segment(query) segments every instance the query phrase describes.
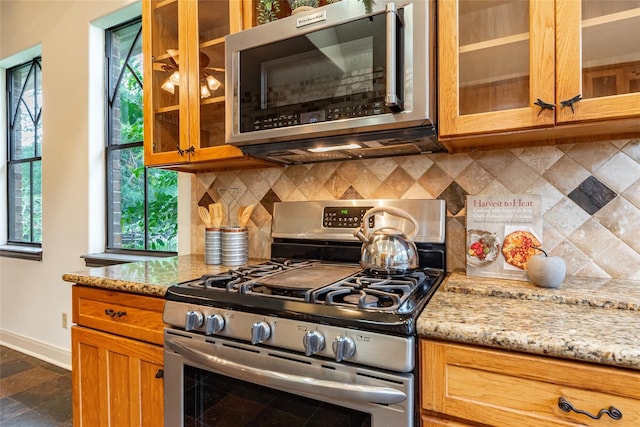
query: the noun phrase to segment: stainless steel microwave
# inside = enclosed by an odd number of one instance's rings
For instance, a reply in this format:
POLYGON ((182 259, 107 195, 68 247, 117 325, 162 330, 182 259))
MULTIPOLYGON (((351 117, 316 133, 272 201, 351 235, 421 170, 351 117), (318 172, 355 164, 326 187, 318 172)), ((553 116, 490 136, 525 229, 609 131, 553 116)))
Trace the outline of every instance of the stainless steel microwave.
POLYGON ((255 27, 226 37, 226 142, 240 147, 249 154, 286 163, 296 163, 444 151, 436 141, 434 124, 435 110, 433 22, 433 2, 424 0, 396 1, 377 0, 369 7, 357 0, 345 0, 255 27))

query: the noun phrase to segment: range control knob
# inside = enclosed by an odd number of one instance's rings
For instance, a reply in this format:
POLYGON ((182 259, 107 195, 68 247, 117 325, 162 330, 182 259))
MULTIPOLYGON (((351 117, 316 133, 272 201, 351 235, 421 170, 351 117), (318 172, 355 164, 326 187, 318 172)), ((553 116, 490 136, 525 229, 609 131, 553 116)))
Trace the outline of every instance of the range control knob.
POLYGON ((270 338, 271 333, 271 329, 268 323, 264 321, 260 321, 253 324, 251 330, 251 344, 255 345, 263 342, 270 338))
POLYGON ((333 342, 332 347, 333 351, 335 354, 335 361, 340 362, 351 357, 355 354, 356 349, 356 345, 353 339, 347 336, 337 336, 333 342))
POLYGON ((204 318, 202 313, 198 311, 192 310, 194 311, 188 311, 186 315, 185 326, 185 330, 188 331, 195 330, 203 325, 204 318))
POLYGON ((320 332, 316 331, 307 331, 303 338, 303 343, 305 350, 306 356, 310 356, 324 349, 325 343, 325 338, 320 332))
POLYGON ((224 318, 219 314, 208 315, 205 319, 205 335, 213 335, 219 333, 224 328, 225 324, 224 318))

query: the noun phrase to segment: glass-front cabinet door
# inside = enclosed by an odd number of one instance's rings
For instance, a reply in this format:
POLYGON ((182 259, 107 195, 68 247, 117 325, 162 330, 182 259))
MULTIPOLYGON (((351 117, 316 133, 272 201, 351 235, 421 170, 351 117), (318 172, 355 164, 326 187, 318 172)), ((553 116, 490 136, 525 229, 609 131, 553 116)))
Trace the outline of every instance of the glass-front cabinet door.
POLYGON ((565 122, 636 116, 640 115, 640 0, 617 0, 613 1, 593 0, 556 0, 556 17, 558 54, 557 63, 557 93, 556 102, 558 106, 557 122, 565 122))
POLYGON ((217 151, 226 149, 237 150, 235 147, 225 147, 225 48, 224 37, 228 34, 242 30, 242 9, 239 1, 229 0, 201 0, 197 2, 190 1, 190 6, 194 8, 194 12, 197 17, 197 27, 192 25, 188 30, 190 34, 190 39, 195 41, 193 48, 198 50, 194 54, 196 68, 192 68, 193 77, 190 81, 195 84, 190 87, 191 93, 191 104, 189 109, 194 115, 191 120, 200 124, 192 137, 197 143, 195 151, 191 155, 191 161, 200 161, 210 158, 217 151))
POLYGON ((553 125, 553 115, 539 114, 541 105, 554 103, 554 2, 546 0, 443 0, 439 2, 439 135, 444 136, 471 134, 553 125))
POLYGON ((237 162, 248 163, 249 159, 237 148, 225 144, 225 107, 224 88, 225 74, 224 55, 225 51, 224 36, 243 29, 243 19, 250 25, 253 16, 251 2, 244 0, 143 0, 143 48, 145 56, 144 76, 145 130, 145 165, 168 165, 223 160, 230 164, 237 162))
POLYGON ((181 134, 185 131, 184 126, 189 123, 185 109, 180 109, 181 103, 186 102, 188 93, 183 76, 187 62, 186 53, 180 51, 180 43, 185 44, 179 33, 179 10, 180 2, 176 0, 147 0, 143 6, 143 50, 144 56, 145 164, 160 164, 173 163, 185 159, 181 154, 188 148, 181 144, 181 134))

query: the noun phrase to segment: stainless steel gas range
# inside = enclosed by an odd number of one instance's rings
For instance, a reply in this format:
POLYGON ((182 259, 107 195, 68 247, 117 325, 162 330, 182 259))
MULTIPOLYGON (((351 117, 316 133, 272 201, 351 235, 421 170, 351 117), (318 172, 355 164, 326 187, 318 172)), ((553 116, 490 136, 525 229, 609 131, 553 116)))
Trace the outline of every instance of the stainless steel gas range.
MULTIPOLYGON (((232 268, 228 272, 204 277, 169 287, 163 320, 170 326, 165 329, 165 425, 232 426, 278 425, 283 426, 411 426, 417 423, 416 407, 417 375, 416 359, 417 347, 416 321, 445 275, 445 203, 440 200, 343 200, 339 201, 286 202, 275 203, 272 228, 271 261, 232 268), (362 269, 359 265, 361 242, 352 235, 368 209, 381 206, 392 206, 408 212, 416 219, 418 232, 414 239, 418 251, 419 267, 400 275, 389 275, 362 269)), ((407 227, 406 219, 385 214, 373 216, 366 225, 371 229, 407 227)))

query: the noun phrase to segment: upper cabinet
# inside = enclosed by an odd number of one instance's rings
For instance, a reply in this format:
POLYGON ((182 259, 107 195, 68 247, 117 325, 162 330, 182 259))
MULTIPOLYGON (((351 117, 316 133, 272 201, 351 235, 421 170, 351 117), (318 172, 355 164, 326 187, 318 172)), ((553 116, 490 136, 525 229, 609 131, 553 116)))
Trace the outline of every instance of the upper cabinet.
POLYGON ((556 28, 557 38, 556 103, 562 107, 563 103, 580 94, 582 99, 571 108, 559 108, 556 119, 559 123, 580 120, 595 120, 605 118, 616 118, 640 115, 640 0, 608 1, 584 0, 580 1, 565 0, 556 2, 556 28))
MULTIPOLYGON (((534 131, 512 136, 515 130, 547 129, 538 138, 559 138, 593 134, 596 121, 609 123, 627 118, 640 118, 640 30, 640 0, 616 1, 568 0, 443 0, 438 2, 439 22, 439 135, 450 148, 455 149, 486 145, 488 139, 474 140, 473 136, 508 134, 513 141, 520 142, 536 138, 534 131)), ((633 130, 640 129, 635 121, 633 130)))
POLYGON ((268 166, 273 164, 244 155, 240 149, 225 144, 225 99, 224 95, 225 51, 224 36, 252 25, 254 8, 249 0, 143 0, 144 101, 145 115, 145 165, 169 167, 176 170, 191 171, 268 166))

